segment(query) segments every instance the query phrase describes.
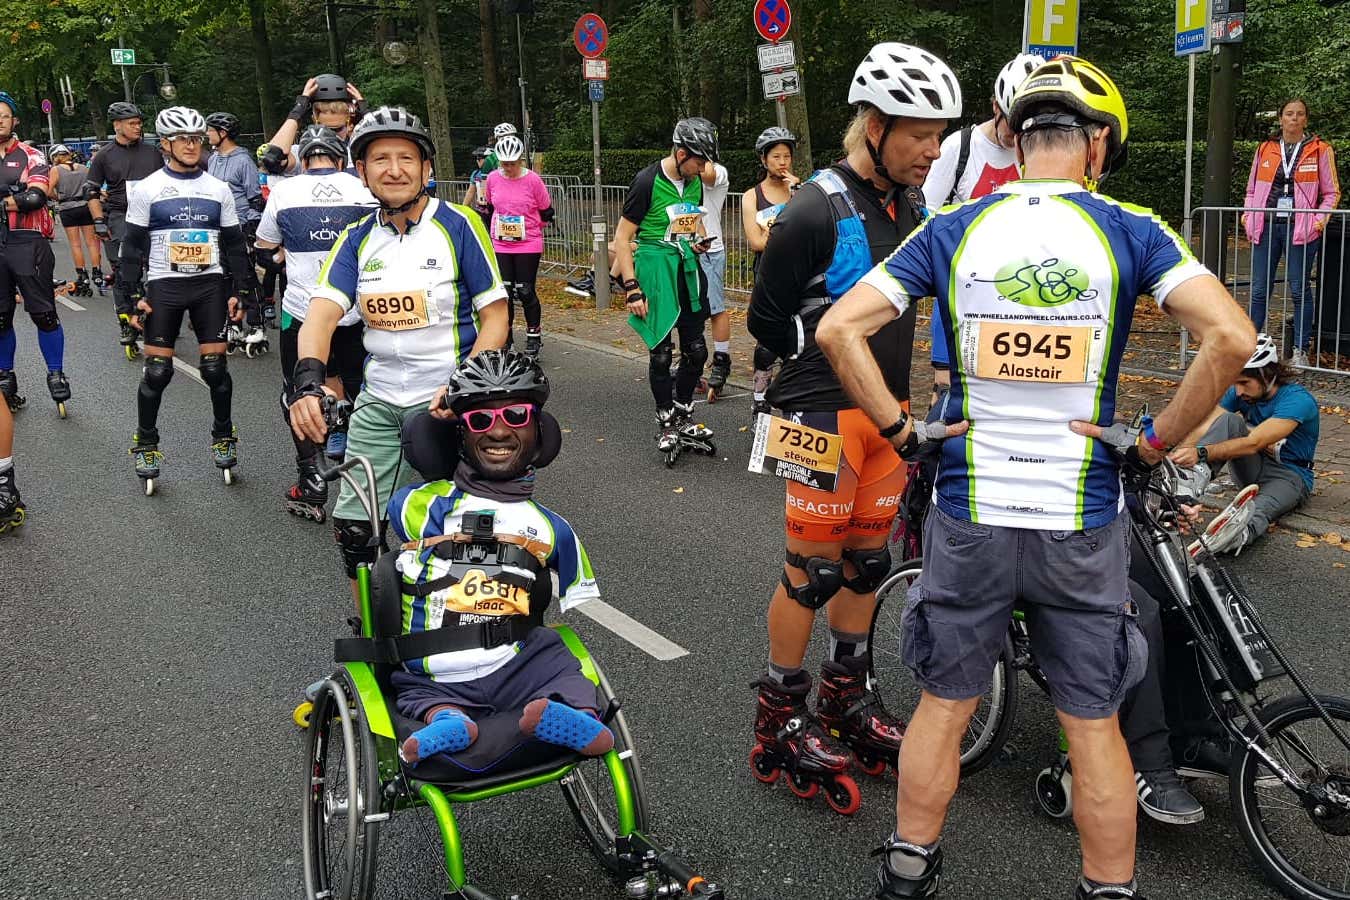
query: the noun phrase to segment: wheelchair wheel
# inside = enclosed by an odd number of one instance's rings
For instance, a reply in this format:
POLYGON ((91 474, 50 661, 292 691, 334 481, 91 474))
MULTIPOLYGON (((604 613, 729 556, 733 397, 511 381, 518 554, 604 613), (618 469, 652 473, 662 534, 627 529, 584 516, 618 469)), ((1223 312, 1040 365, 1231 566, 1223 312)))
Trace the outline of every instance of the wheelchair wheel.
POLYGON ((344 672, 322 683, 314 699, 307 736, 305 804, 302 833, 307 899, 362 900, 373 894, 380 823, 380 783, 374 738, 367 727, 357 694, 344 672))
MULTIPOLYGON (((592 854, 614 876, 627 875, 627 869, 618 858, 615 847, 615 838, 620 835, 617 795, 603 756, 582 760, 560 783, 564 797, 586 839, 592 854)), ((620 709, 608 724, 615 737, 614 749, 619 756, 629 781, 636 831, 647 832, 649 825, 645 800, 645 788, 635 747, 624 714, 620 709)), ((600 695, 606 704, 615 696, 600 667, 596 665, 600 695)))
MULTIPOLYGON (((921 560, 915 559, 900 563, 879 587, 876 593, 876 606, 869 629, 869 644, 871 659, 870 679, 874 688, 885 701, 892 712, 906 719, 917 706, 922 691, 902 659, 900 649, 901 620, 908 601, 908 590, 921 574, 921 560)), ((1003 649, 995 665, 990 691, 981 698, 961 743, 961 773, 964 778, 984 768, 995 759, 1007 740, 1016 717, 1017 701, 1016 671, 1012 666, 1013 652, 1010 639, 1005 636, 1003 649)))
MULTIPOLYGON (((1235 754, 1230 775, 1231 804, 1244 840, 1270 881, 1286 896, 1303 900, 1347 900, 1350 896, 1350 748, 1346 748, 1303 696, 1283 698, 1261 710, 1260 717, 1272 741, 1261 748, 1300 783, 1299 791, 1289 788, 1253 747, 1235 754)), ((1344 735, 1350 736, 1350 700, 1320 695, 1318 699, 1344 735)))

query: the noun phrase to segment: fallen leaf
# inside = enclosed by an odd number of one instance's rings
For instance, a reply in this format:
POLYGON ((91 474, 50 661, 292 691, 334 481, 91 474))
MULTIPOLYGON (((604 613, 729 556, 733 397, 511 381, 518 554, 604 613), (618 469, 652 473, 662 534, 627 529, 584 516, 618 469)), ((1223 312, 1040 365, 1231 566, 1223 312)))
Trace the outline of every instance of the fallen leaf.
POLYGON ((673 493, 675 493, 679 494, 684 493, 685 488, 681 487, 678 487, 673 489, 673 493))
POLYGON ((1322 537, 1323 542, 1334 545, 1342 543, 1342 537, 1339 533, 1333 532, 1329 532, 1322 537))
POLYGON ((566 434, 568 433, 572 433, 572 429, 568 428, 562 428, 562 433, 566 434))
POLYGON ((738 432, 743 433, 747 431, 748 431, 748 426, 741 426, 738 430, 738 432))
POLYGON ((1316 546, 1316 542, 1310 541, 1301 541, 1296 542, 1295 547, 1302 549, 1307 549, 1316 546))
POLYGON ((1301 541, 1315 542, 1316 538, 1312 535, 1301 531, 1298 535, 1298 540, 1301 541))
POLYGON ((597 438, 596 441, 598 443, 603 443, 605 440, 605 438, 597 438))
POLYGON ((1333 567, 1336 568, 1342 569, 1346 568, 1346 564, 1342 563, 1332 563, 1333 567))

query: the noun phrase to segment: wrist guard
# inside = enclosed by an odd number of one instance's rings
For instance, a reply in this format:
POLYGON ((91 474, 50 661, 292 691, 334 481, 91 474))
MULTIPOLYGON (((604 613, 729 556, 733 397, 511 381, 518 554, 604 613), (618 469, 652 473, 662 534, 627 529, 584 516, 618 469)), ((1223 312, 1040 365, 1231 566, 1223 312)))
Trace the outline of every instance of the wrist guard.
POLYGON ((307 357, 298 360, 292 374, 290 394, 287 399, 287 405, 291 406, 300 399, 307 396, 323 396, 322 386, 326 378, 326 364, 321 360, 311 357, 307 357))

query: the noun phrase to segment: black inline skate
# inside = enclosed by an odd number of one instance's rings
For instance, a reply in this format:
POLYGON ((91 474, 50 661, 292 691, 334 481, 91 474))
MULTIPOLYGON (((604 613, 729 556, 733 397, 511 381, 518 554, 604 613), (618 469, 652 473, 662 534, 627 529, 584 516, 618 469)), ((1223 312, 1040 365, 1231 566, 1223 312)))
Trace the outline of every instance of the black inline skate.
POLYGON ((711 456, 716 454, 716 448, 712 440, 713 432, 702 423, 695 422, 692 417, 693 403, 683 404, 676 401, 673 411, 675 424, 678 430, 681 445, 688 449, 711 456))
POLYGON ((213 435, 211 447, 212 461, 221 472, 225 485, 231 485, 238 479, 233 470, 238 463, 237 452, 237 438, 235 430, 231 428, 229 435, 219 436, 213 435))
POLYGON ((0 533, 22 526, 26 518, 26 510, 19 493, 15 480, 15 470, 12 464, 9 468, 0 473, 0 533))
POLYGON ((528 329, 526 335, 526 343, 524 353, 534 359, 537 359, 540 353, 542 345, 542 334, 540 329, 528 329))
POLYGON ((119 341, 123 347, 127 360, 133 360, 140 356, 141 350, 139 344, 140 334, 131 323, 131 316, 126 313, 118 313, 120 333, 119 341))
POLYGON ((863 773, 874 776, 884 775, 888 762, 892 768, 898 768, 898 753, 904 730, 903 723, 886 709, 877 693, 868 685, 868 661, 866 656, 852 656, 841 662, 828 661, 823 663, 817 701, 816 713, 821 725, 834 737, 849 747, 863 773))
POLYGON ((723 392, 732 368, 732 360, 730 354, 722 351, 715 351, 707 378, 707 402, 711 404, 716 402, 723 392))
POLYGON ((783 774, 792 794, 805 799, 813 798, 824 786, 826 800, 831 809, 843 815, 853 815, 861 804, 860 791, 854 779, 848 773, 849 754, 836 744, 808 711, 806 700, 811 685, 809 676, 805 676, 800 684, 784 685, 765 675, 751 685, 758 688, 758 705, 755 726, 756 744, 750 755, 750 765, 755 778, 764 784, 773 784, 783 774))
POLYGON ((77 269, 77 279, 72 283, 68 282, 69 288, 69 293, 78 296, 91 297, 93 294, 93 289, 87 272, 83 269, 77 269))
POLYGON ((1075 900, 1146 900, 1144 895, 1140 893, 1133 882, 1129 885, 1100 885, 1090 888, 1080 879, 1074 895, 1075 900))
POLYGON ((287 511, 294 516, 310 520, 317 523, 323 523, 326 517, 325 507, 328 497, 328 485, 319 474, 317 458, 312 457, 297 462, 298 482, 286 491, 285 502, 287 511))
POLYGON ((100 267, 96 266, 92 269, 92 281, 100 296, 106 296, 111 288, 112 282, 111 272, 107 277, 102 271, 100 267))
POLYGON ((144 482, 146 496, 151 496, 155 493, 156 481, 160 475, 163 455, 158 448, 158 434, 153 435, 153 439, 148 439, 137 432, 133 438, 133 445, 128 452, 133 459, 135 472, 144 482))
POLYGON ((16 375, 13 370, 0 369, 0 391, 3 395, 11 412, 16 411, 26 405, 26 398, 18 393, 18 384, 16 375))
POLYGON ((925 898, 937 896, 940 886, 943 862, 942 847, 929 848, 897 840, 893 834, 881 847, 873 851, 870 855, 883 857, 878 872, 878 889, 874 896, 880 900, 908 900, 912 898, 925 898), (922 864, 920 873, 912 876, 899 873, 896 867, 915 868, 920 866, 907 864, 922 864))
POLYGON ((56 403, 59 416, 63 419, 67 417, 67 410, 66 403, 72 396, 69 380, 62 370, 54 370, 47 373, 47 385, 52 400, 56 403))

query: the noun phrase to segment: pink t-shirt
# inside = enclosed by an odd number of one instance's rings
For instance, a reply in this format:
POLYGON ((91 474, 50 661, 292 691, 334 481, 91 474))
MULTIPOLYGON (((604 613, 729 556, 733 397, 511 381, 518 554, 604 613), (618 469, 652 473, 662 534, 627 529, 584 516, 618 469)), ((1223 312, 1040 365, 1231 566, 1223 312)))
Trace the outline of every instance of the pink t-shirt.
POLYGON ((508 254, 543 253, 544 247, 540 210, 551 207, 551 200, 541 178, 533 171, 525 169, 519 178, 509 178, 499 168, 489 173, 485 181, 484 200, 494 207, 489 229, 495 252, 508 254))

